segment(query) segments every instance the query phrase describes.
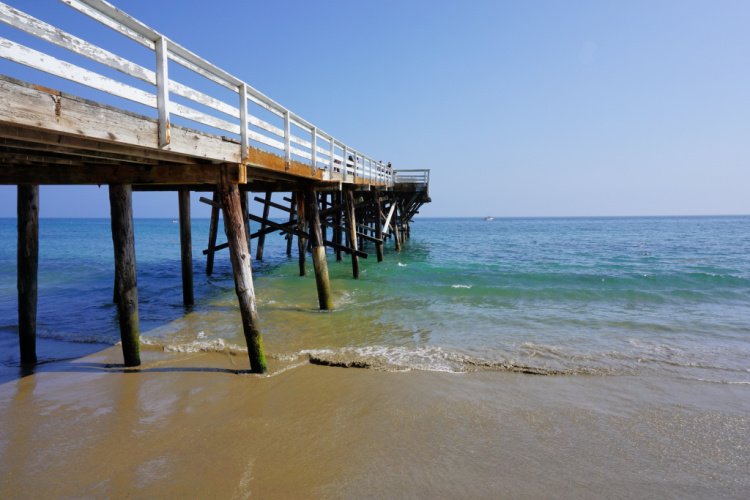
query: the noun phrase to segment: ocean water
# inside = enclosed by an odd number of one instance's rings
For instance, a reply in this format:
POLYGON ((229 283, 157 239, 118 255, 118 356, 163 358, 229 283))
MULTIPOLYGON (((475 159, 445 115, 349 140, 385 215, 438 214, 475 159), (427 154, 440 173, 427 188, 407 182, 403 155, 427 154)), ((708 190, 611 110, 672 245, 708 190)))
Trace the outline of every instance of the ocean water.
MULTIPOLYGON (((412 223, 412 235, 398 254, 388 240, 385 261, 377 264, 370 244, 370 258, 361 261, 361 278, 353 281, 348 257, 339 263, 329 252, 329 266, 335 311, 318 312, 312 265, 308 258, 308 277, 298 277, 297 257, 286 258, 284 238, 276 233, 267 237, 264 262, 253 262, 258 308, 267 353, 279 366, 305 362, 386 370, 426 370, 462 373, 472 371, 515 371, 532 374, 609 375, 652 374, 726 384, 750 384, 750 217, 574 218, 418 219, 412 223)), ((208 220, 192 221, 196 306, 187 310, 181 303, 179 228, 171 219, 135 221, 141 328, 144 349, 184 352, 207 350, 241 353, 245 350, 227 252, 217 254, 214 276, 204 274, 208 220)), ((40 228, 38 332, 40 360, 46 361, 80 355, 118 342, 119 336, 112 297, 113 263, 109 219, 41 219, 40 228)), ((17 365, 15 264, 16 220, 0 218, 0 362, 17 365)))

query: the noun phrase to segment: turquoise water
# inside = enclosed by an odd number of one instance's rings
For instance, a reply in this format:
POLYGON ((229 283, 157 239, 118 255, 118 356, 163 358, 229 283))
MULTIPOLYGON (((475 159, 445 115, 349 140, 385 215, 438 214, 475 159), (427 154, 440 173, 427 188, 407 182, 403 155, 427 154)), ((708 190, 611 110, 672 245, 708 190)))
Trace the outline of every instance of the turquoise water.
MULTIPOLYGON (((267 349, 272 358, 286 361, 310 357, 317 362, 362 365, 391 370, 423 369, 448 371, 499 370, 578 374, 656 373, 722 383, 750 383, 750 217, 643 218, 477 219, 417 219, 402 253, 395 253, 392 242, 387 242, 385 262, 378 264, 373 255, 361 262, 361 280, 352 280, 349 259, 339 263, 329 254, 335 312, 318 312, 313 277, 298 277, 296 258, 287 259, 284 238, 275 234, 267 238, 264 263, 253 263, 259 313, 267 349)), ((182 306, 178 225, 169 220, 136 220, 136 240, 141 326, 144 342, 154 349, 179 350, 242 350, 243 342, 227 253, 217 254, 215 275, 208 279, 203 272, 208 220, 193 220, 196 307, 187 310, 182 306)), ((117 342, 119 336, 112 299, 112 248, 108 219, 43 219, 40 224, 39 329, 41 359, 56 359, 117 342)), ((0 359, 7 364, 16 363, 15 219, 1 219, 0 234, 0 359)))

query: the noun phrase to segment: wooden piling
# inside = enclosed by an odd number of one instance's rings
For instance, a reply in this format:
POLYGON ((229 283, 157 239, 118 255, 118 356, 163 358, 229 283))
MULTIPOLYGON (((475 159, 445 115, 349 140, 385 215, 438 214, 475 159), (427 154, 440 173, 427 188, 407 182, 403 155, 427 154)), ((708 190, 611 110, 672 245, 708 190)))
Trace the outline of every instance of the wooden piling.
POLYGON ((109 189, 111 216, 111 224, 114 252, 115 270, 118 300, 117 301, 118 317, 123 354, 124 365, 128 367, 140 365, 138 295, 136 276, 136 267, 132 210, 132 187, 128 184, 110 184, 109 189))
MULTIPOLYGON (((345 194, 346 200, 346 208, 345 210, 347 235, 350 242, 350 247, 357 250, 357 236, 356 223, 355 206, 353 192, 350 190, 346 190, 345 194)), ((359 265, 358 256, 352 252, 351 256, 353 277, 357 280, 359 277, 359 265)))
POLYGON ((241 215, 244 222, 245 230, 245 234, 248 235, 247 242, 248 249, 251 260, 252 260, 252 245, 251 238, 248 236, 252 234, 248 214, 249 214, 248 193, 245 191, 240 191, 240 197, 241 215))
POLYGON ((374 208, 375 212, 374 218, 375 228, 375 237, 381 241, 376 242, 376 248, 377 262, 382 262, 384 257, 384 251, 382 239, 383 239, 382 213, 381 208, 381 201, 379 193, 376 193, 375 198, 375 204, 374 208))
MULTIPOLYGON (((342 212, 340 209, 336 209, 334 216, 334 221, 336 226, 333 240, 337 245, 342 245, 342 234, 341 230, 342 220, 342 212)), ((343 195, 341 191, 335 192, 335 205, 339 207, 343 206, 343 195)), ((335 252, 336 254, 336 261, 342 261, 342 250, 338 247, 335 252)))
POLYGON ((192 306, 194 302, 192 252, 191 222, 190 209, 190 192, 187 188, 178 190, 181 256, 182 272, 183 302, 184 306, 192 306))
MULTIPOLYGON (((289 215, 289 220, 287 221, 291 224, 294 220, 296 212, 296 205, 295 198, 296 194, 292 191, 291 196, 289 215)), ((285 237, 286 237, 287 241, 286 252, 287 256, 292 256, 292 251, 293 235, 287 233, 285 237)))
POLYGON ((214 258, 218 229, 219 211, 220 213, 219 202, 219 195, 218 190, 214 190, 213 199, 214 204, 211 207, 211 214, 209 228, 209 233, 208 250, 206 264, 206 274, 210 276, 213 270, 214 258))
MULTIPOLYGON (((297 228, 300 233, 306 233, 305 203, 304 200, 304 192, 298 191, 295 196, 295 200, 297 205, 297 228)), ((306 275, 305 263, 307 247, 307 243, 306 238, 299 234, 297 240, 298 241, 299 263, 299 273, 301 277, 306 275)))
MULTIPOLYGON (((256 260, 261 261, 263 260, 263 256, 265 239, 265 235, 262 231, 266 227, 265 224, 261 224, 261 228, 261 232, 258 238, 257 246, 256 251, 256 260)), ((272 191, 266 191, 265 196, 265 201, 263 209, 263 220, 267 220, 269 216, 270 204, 272 195, 272 191)))
POLYGON ((18 326, 21 365, 32 365, 37 362, 36 345, 37 292, 38 260, 38 227, 39 185, 22 184, 17 186, 17 220, 18 228, 17 253, 18 326))
POLYGON ((305 190, 306 210, 308 221, 310 238, 312 245, 312 256, 315 274, 320 310, 331 310, 333 307, 331 296, 326 254, 319 213, 318 198, 314 189, 310 187, 305 190))
POLYGON ((229 181, 228 176, 224 175, 220 187, 220 196, 224 219, 224 223, 233 270, 235 289, 238 299, 243 325, 243 331, 247 345, 251 372, 256 373, 264 373, 267 368, 263 348, 262 337, 258 327, 258 322, 251 267, 251 260, 246 229, 246 220, 243 216, 241 197, 238 185, 229 181))
POLYGON ((394 200, 394 213, 393 220, 392 224, 394 237, 395 247, 396 252, 400 252, 401 248, 401 240, 399 228, 400 211, 398 206, 397 201, 394 200))

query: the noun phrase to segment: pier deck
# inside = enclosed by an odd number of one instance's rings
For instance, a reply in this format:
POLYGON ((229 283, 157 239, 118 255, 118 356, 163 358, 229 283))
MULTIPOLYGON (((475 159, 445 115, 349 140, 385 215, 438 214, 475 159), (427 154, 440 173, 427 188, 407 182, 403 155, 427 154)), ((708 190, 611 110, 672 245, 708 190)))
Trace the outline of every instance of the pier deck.
POLYGON ((18 185, 18 249, 19 331, 22 364, 36 363, 35 349, 39 184, 109 184, 115 264, 115 290, 125 366, 140 365, 138 346, 138 300, 132 214, 132 190, 177 191, 180 211, 184 304, 193 304, 190 192, 212 192, 214 197, 200 199, 213 207, 206 254, 206 272, 211 274, 216 251, 229 248, 252 372, 266 371, 252 281, 250 241, 257 238, 256 260, 262 260, 265 235, 277 231, 288 236, 287 254, 291 255, 292 237, 297 236, 301 276, 306 273, 306 255, 311 254, 321 310, 331 308, 326 251, 330 247, 338 260, 349 254, 354 278, 359 278, 359 258, 366 258, 365 244, 375 245, 378 262, 383 259, 383 242, 392 237, 398 250, 410 233, 410 222, 421 206, 429 201, 429 170, 398 170, 340 141, 245 83, 104 1, 100 0, 62 0, 63 4, 115 31, 141 50, 151 51, 152 66, 139 65, 127 58, 130 52, 115 53, 0 1, 0 21, 18 31, 18 40, 0 37, 0 61, 5 74, 0 77, 0 184, 18 185), (263 214, 248 213, 249 192, 262 193, 263 214), (289 214, 288 222, 278 223, 268 218, 270 207, 289 214), (223 212, 227 243, 217 243, 219 212, 223 212), (58 81, 81 90, 72 93, 56 90, 58 81), (260 224, 260 229, 250 235, 250 220, 260 224), (60 58, 60 47, 71 54, 71 61, 60 58), (182 82, 169 77, 177 66, 182 82), (28 82, 28 67, 39 78, 28 82), (273 200, 274 193, 289 193, 279 199, 273 200))

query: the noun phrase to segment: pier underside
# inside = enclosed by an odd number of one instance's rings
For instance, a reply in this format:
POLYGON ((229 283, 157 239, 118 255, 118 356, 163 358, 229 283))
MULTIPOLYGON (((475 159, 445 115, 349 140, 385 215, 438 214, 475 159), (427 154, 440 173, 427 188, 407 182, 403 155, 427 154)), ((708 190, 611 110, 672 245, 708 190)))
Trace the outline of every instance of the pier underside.
POLYGON ((355 157, 353 173, 334 160, 326 169, 250 146, 245 152, 234 139, 176 126, 169 126, 169 144, 160 146, 160 121, 0 75, 0 184, 18 185, 18 265, 19 329, 22 364, 35 364, 36 295, 37 285, 39 185, 109 184, 115 265, 114 300, 117 304, 125 366, 139 366, 138 296, 132 213, 132 191, 142 190, 175 191, 180 213, 183 284, 183 299, 186 306, 194 304, 190 218, 190 192, 213 192, 212 198, 200 198, 212 211, 208 242, 202 254, 206 256, 206 272, 211 275, 216 252, 228 249, 233 268, 235 284, 252 372, 263 372, 266 368, 251 271, 251 240, 255 239, 256 260, 263 260, 265 236, 276 231, 287 235, 287 255, 292 256, 292 240, 296 236, 300 275, 306 275, 307 254, 311 254, 320 309, 332 308, 326 253, 329 249, 338 261, 349 255, 354 279, 359 277, 360 258, 368 258, 367 246, 375 248, 378 263, 383 259, 383 245, 391 238, 397 251, 410 233, 410 222, 423 204, 429 202, 427 171, 404 171, 399 182, 398 170, 371 171, 366 178, 357 176, 355 157), (264 207, 261 214, 248 213, 248 196, 253 196, 264 207), (223 213, 226 243, 218 243, 219 213, 223 213), (282 223, 269 217, 271 207, 289 216, 282 223), (250 234, 250 220, 258 230, 250 234))

